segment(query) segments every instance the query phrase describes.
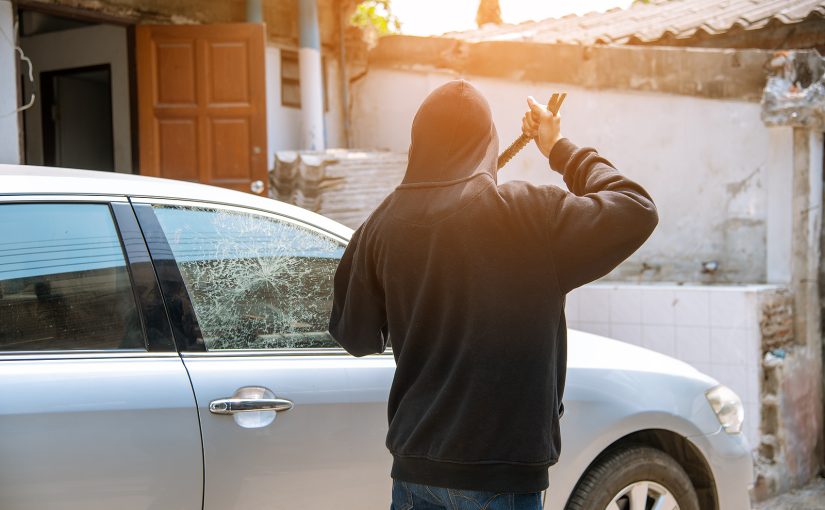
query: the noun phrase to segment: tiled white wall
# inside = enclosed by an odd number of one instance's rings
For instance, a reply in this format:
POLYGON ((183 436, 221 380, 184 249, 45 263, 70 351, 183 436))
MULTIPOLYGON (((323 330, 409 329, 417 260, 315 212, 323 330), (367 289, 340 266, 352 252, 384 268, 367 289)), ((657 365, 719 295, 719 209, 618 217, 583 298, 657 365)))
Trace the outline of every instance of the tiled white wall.
POLYGON ((778 287, 765 285, 716 286, 648 284, 592 284, 571 292, 567 297, 566 312, 569 327, 614 338, 657 351, 687 362, 733 389, 742 398, 746 413, 745 432, 752 446, 758 446, 760 417, 761 343, 759 325, 760 293, 777 291, 778 287))

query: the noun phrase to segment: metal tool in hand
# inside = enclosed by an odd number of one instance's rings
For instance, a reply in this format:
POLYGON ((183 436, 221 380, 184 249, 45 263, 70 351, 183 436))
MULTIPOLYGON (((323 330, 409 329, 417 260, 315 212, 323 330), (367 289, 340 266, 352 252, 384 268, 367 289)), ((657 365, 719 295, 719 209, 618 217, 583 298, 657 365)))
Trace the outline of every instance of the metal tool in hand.
MULTIPOLYGON (((497 169, 500 169, 533 139, 522 134, 504 151, 498 157, 497 169)), ((557 115, 560 108, 566 97, 566 93, 554 93, 551 97, 547 104, 547 108, 553 115, 557 115)))

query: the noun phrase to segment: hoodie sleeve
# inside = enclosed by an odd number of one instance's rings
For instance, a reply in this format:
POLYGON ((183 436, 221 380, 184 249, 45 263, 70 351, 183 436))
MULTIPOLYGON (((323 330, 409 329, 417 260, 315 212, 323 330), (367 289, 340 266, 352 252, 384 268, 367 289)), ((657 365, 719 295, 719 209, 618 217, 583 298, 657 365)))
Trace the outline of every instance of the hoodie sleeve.
POLYGON ((334 276, 333 303, 329 326, 329 332, 338 343, 351 354, 357 357, 384 352, 387 342, 387 322, 383 291, 377 280, 376 269, 372 262, 362 238, 362 226, 354 234, 345 251, 334 276))
POLYGON ((562 192, 550 217, 551 244, 561 290, 565 293, 607 274, 640 247, 653 231, 658 222, 657 210, 649 194, 638 184, 622 175, 592 148, 580 148, 563 138, 552 149, 549 159, 552 168, 562 174, 570 192, 562 192))

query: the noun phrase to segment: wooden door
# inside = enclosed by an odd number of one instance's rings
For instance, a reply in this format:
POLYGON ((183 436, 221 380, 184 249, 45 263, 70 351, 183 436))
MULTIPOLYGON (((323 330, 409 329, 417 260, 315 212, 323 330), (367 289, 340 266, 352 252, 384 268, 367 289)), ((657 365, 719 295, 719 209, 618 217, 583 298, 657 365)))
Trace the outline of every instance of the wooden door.
POLYGON ((140 174, 193 181, 266 195, 268 181, 264 59, 265 29, 263 24, 238 23, 201 25, 142 25, 137 27, 136 40, 140 158, 140 174))

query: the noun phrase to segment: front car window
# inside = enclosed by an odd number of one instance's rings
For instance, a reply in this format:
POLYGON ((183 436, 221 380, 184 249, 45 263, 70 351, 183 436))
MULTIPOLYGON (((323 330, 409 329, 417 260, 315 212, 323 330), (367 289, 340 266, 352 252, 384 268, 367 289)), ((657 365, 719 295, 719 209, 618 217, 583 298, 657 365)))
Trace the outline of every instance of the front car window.
POLYGON ((123 251, 108 204, 42 204, 0 204, 0 351, 31 351, 89 349, 145 349, 145 343, 123 251))
POLYGON ((343 244, 309 228, 278 218, 232 210, 156 205, 155 212, 176 260, 192 302, 208 350, 239 349, 286 349, 339 347, 327 332, 332 300, 332 286, 334 273, 344 249, 343 244))

